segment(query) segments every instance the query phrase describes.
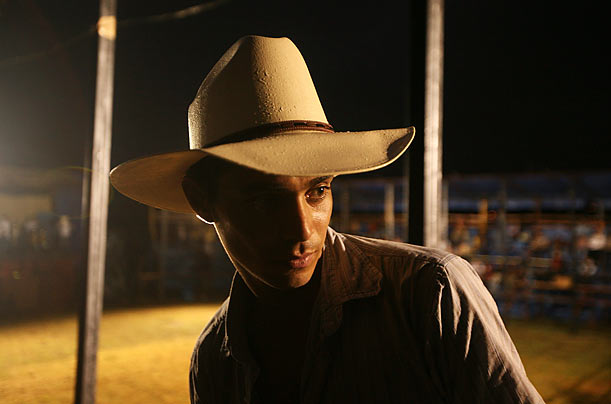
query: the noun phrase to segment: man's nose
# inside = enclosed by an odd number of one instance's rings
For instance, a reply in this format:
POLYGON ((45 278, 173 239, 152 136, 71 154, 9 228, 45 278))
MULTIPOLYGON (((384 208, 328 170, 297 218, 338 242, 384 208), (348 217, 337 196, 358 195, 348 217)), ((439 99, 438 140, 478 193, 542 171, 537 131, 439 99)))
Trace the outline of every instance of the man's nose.
POLYGON ((283 213, 282 217, 279 218, 282 237, 286 240, 296 242, 305 241, 311 238, 313 231, 313 219, 312 210, 308 203, 302 198, 296 198, 296 199, 287 204, 287 206, 283 213))

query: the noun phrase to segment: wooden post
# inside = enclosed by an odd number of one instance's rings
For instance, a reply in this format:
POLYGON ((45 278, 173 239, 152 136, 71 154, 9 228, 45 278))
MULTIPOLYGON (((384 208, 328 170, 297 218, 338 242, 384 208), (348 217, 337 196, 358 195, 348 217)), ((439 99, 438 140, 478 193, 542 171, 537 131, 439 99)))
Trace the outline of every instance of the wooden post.
POLYGON ((408 242, 436 247, 440 246, 442 224, 440 220, 442 206, 442 144, 441 140, 443 65, 443 37, 444 5, 443 0, 411 0, 408 4, 408 33, 407 50, 410 62, 408 66, 408 79, 409 93, 407 111, 408 123, 416 126, 417 134, 408 152, 408 156, 405 160, 410 182, 404 181, 409 185, 408 242))
POLYGON ((442 238, 441 231, 443 226, 442 218, 442 123, 443 87, 443 42, 444 4, 443 0, 427 0, 426 59, 424 133, 424 246, 442 248, 442 238))
POLYGON ((487 243, 488 218, 488 198, 482 198, 479 203, 478 224, 478 233, 480 241, 479 248, 480 254, 484 251, 486 251, 487 243))
POLYGON ((80 319, 77 373, 77 380, 75 388, 75 404, 91 404, 95 403, 98 333, 103 301, 105 259, 106 251, 107 223, 109 188, 109 178, 111 143, 111 134, 114 68, 114 49, 116 33, 116 0, 100 0, 100 18, 98 22, 98 56, 94 124, 94 135, 92 155, 92 174, 89 223, 88 259, 87 264, 85 309, 80 319))

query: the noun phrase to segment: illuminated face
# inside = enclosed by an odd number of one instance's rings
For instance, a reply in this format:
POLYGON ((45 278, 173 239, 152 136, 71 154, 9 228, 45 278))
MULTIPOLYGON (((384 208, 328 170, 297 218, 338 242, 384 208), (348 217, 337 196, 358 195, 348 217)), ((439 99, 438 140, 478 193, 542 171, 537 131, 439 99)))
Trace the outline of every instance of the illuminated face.
POLYGON ((218 235, 228 255, 247 284, 257 296, 272 290, 285 290, 305 285, 310 279, 321 256, 326 234, 332 211, 332 196, 330 187, 333 177, 298 177, 271 175, 240 167, 236 167, 221 176, 210 211, 218 235))

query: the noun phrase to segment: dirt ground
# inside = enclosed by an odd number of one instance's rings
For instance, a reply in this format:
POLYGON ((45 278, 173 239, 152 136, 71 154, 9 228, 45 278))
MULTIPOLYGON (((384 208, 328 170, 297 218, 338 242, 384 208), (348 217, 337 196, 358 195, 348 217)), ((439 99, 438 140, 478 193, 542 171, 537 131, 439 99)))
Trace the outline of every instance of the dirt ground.
MULTIPOLYGON (((217 309, 216 305, 190 305, 180 306, 116 310, 104 313, 101 326, 97 394, 97 404, 111 404, 125 402, 141 402, 165 404, 188 403, 187 371, 193 345, 203 326, 217 309)), ((589 327, 574 331, 565 325, 542 321, 514 321, 508 322, 508 328, 520 353, 529 376, 548 404, 569 404, 611 403, 611 328, 589 327)), ((77 319, 71 316, 0 327, 0 401, 5 404, 63 404, 72 403, 76 364, 77 319)))

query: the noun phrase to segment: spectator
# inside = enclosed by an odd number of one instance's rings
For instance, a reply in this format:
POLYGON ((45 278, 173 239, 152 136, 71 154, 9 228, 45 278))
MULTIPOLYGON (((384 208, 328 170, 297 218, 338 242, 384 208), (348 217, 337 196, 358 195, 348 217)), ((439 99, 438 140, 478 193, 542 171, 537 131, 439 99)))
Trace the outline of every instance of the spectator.
POLYGON ((568 246, 563 241, 556 239, 558 240, 554 240, 551 255, 551 259, 550 270, 552 274, 561 274, 566 272, 567 263, 569 259, 568 254, 568 246))
POLYGON ((57 233, 59 241, 60 248, 65 249, 69 247, 70 243, 70 238, 72 234, 72 225, 70 220, 67 215, 61 215, 58 220, 56 226, 57 233))
POLYGON ((550 256, 550 251, 551 241, 543 231, 541 226, 537 225, 534 229, 532 238, 529 246, 529 250, 530 256, 535 257, 546 257, 546 258, 550 256))
POLYGON ((452 252, 462 256, 469 255, 474 252, 473 241, 471 237, 468 229, 465 223, 464 218, 458 217, 455 224, 453 229, 450 235, 450 245, 452 252))
POLYGON ((5 215, 0 215, 0 252, 6 251, 9 247, 11 243, 12 235, 11 227, 11 223, 5 215))
POLYGON ((588 257, 590 257, 596 266, 601 267, 603 255, 607 244, 607 239, 605 229, 605 225, 603 221, 599 221, 596 225, 594 232, 588 237, 587 241, 588 257))

